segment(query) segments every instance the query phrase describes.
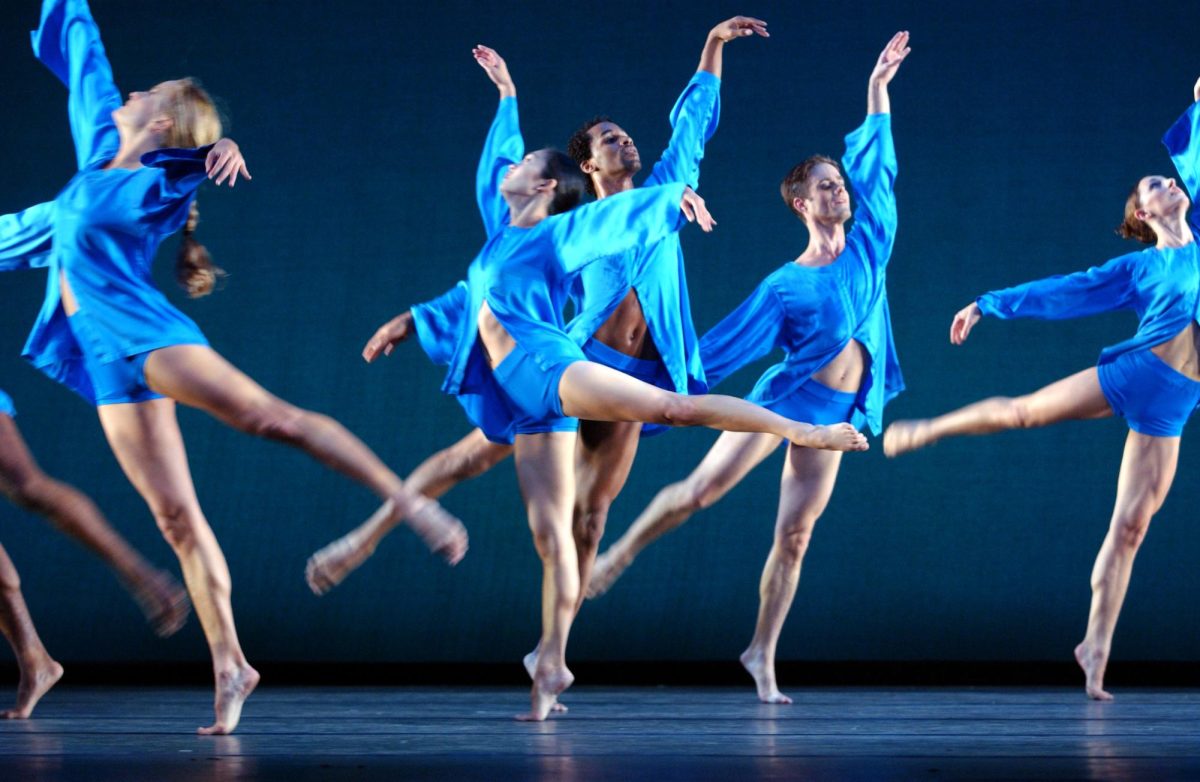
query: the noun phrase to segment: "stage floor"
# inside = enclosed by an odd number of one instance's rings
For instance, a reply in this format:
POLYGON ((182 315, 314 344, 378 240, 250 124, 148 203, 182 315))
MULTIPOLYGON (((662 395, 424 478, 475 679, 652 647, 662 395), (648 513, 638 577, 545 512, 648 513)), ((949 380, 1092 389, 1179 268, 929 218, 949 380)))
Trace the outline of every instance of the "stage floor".
POLYGON ((31 721, 0 723, 0 780, 203 780, 213 782, 248 779, 325 780, 574 780, 993 779, 1200 779, 1200 690, 1122 690, 1112 704, 1089 703, 1080 689, 797 689, 794 706, 761 706, 748 688, 574 688, 564 698, 571 712, 541 724, 517 723, 510 718, 526 704, 527 692, 511 688, 263 688, 250 700, 236 736, 200 738, 192 732, 210 713, 210 694, 202 689, 63 688, 51 692, 31 721))

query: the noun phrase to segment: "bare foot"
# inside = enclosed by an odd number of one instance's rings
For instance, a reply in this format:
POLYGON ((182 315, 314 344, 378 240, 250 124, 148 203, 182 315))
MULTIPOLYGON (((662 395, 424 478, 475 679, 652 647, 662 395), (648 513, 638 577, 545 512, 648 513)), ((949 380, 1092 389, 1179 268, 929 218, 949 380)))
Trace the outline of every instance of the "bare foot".
POLYGON ((60 664, 48 657, 44 662, 29 670, 22 668, 17 693, 17 698, 13 708, 0 713, 0 719, 9 720, 21 720, 28 719, 39 701, 62 677, 64 670, 60 664))
POLYGON ((239 723, 242 709, 245 701, 259 683, 260 675, 250 666, 216 674, 216 683, 214 707, 216 719, 213 725, 196 730, 201 735, 224 735, 232 733, 239 723))
POLYGON ((151 576, 140 583, 130 587, 133 597, 157 636, 164 638, 169 637, 183 627, 190 612, 190 603, 187 593, 175 578, 165 571, 154 571, 151 576))
POLYGON ((792 699, 779 691, 775 678, 773 661, 767 661, 761 654, 748 649, 740 655, 740 661, 744 668, 753 678, 755 682, 759 699, 764 703, 785 705, 793 703, 792 699))
POLYGON ((632 562, 632 558, 621 557, 614 553, 614 548, 610 547, 609 549, 597 557, 586 592, 586 598, 591 599, 598 598, 606 593, 632 562))
POLYGON ((1115 698, 1108 692, 1103 689, 1103 679, 1106 668, 1107 658, 1101 651, 1093 649, 1084 642, 1075 647, 1074 656, 1086 676, 1085 690, 1089 698, 1101 701, 1111 701, 1115 698))
POLYGON ((516 719, 520 721, 544 721, 557 703, 558 696, 574 682, 574 675, 564 666, 557 669, 544 670, 534 677, 534 682, 531 691, 531 710, 527 713, 516 715, 516 719))
POLYGON ((928 446, 933 442, 930 432, 929 421, 923 420, 903 420, 894 422, 885 429, 883 440, 883 447, 885 455, 890 458, 928 446))
POLYGON ((797 445, 813 448, 840 451, 867 451, 869 447, 866 437, 851 425, 847 423, 830 425, 817 425, 811 430, 788 439, 797 445))
POLYGON ((468 551, 468 534, 463 524, 434 500, 424 500, 415 511, 406 515, 406 522, 425 543, 430 550, 440 555, 451 565, 457 564, 468 551))
MULTIPOLYGON (((536 680, 536 670, 540 645, 529 653, 525 655, 522 662, 527 674, 531 680, 536 680)), ((567 713, 568 707, 556 700, 551 707, 551 711, 557 713, 567 713)))
POLYGON ((325 546, 312 555, 307 562, 305 572, 306 581, 315 595, 323 595, 339 584, 366 561, 375 552, 372 546, 360 544, 354 531, 325 546))

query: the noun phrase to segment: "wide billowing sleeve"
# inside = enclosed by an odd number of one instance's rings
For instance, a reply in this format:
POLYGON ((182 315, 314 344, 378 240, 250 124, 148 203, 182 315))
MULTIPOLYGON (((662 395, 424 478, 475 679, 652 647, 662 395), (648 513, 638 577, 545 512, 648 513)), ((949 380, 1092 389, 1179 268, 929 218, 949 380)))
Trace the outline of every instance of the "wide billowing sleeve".
POLYGON ((119 149, 119 135, 111 113, 122 105, 121 96, 114 83, 111 68, 101 41, 99 30, 92 16, 86 0, 44 0, 39 28, 32 33, 32 43, 35 54, 69 89, 68 114, 80 169, 111 159, 119 149))
POLYGON ((477 201, 487 234, 491 236, 505 226, 508 220, 508 207, 500 192, 500 186, 509 165, 521 161, 525 154, 524 142, 520 132, 517 100, 515 96, 501 99, 484 145, 477 171, 476 189, 477 201))
POLYGON ((720 79, 708 71, 699 71, 693 76, 673 107, 669 119, 673 130, 667 148, 654 166, 644 185, 653 185, 677 182, 684 182, 694 188, 698 187, 699 166, 704 154, 704 145, 714 134, 718 123, 720 104, 720 79))
POLYGON ((52 245, 54 202, 46 202, 13 214, 0 216, 0 271, 11 271, 47 266, 52 245))
POLYGON ((854 214, 855 228, 863 233, 868 245, 869 261, 878 266, 885 266, 890 255, 897 226, 897 213, 894 192, 894 184, 897 173, 897 162, 892 138, 890 114, 872 114, 867 116, 862 125, 845 137, 846 148, 842 163, 857 202, 857 208, 854 214))
POLYGON ((1200 129, 1200 102, 1192 104, 1164 135, 1163 142, 1167 148, 1172 160, 1194 203, 1200 191, 1200 129))
POLYGON ((764 356, 777 346, 785 319, 785 310, 776 291, 765 279, 744 302, 700 339, 700 357, 710 389, 742 367, 764 356))
POLYGON ((157 190, 142 205, 148 217, 152 218, 163 232, 169 234, 181 229, 186 221, 188 208, 199 187, 207 179, 206 160, 213 144, 197 148, 163 148, 144 154, 141 158, 142 165, 162 171, 157 190))
POLYGON ((638 188, 613 195, 546 219, 559 261, 567 274, 601 258, 620 256, 635 248, 650 246, 680 228, 684 222, 680 205, 685 186, 682 182, 652 187, 638 188))
POLYGON ((1052 320, 1086 316, 1131 307, 1134 302, 1134 286, 1130 264, 1136 253, 1115 258, 1102 265, 1068 275, 1058 275, 1005 289, 988 292, 976 300, 983 314, 1003 319, 1028 318, 1052 320))
POLYGON ((432 300, 412 307, 411 311, 414 321, 414 325, 420 345, 434 363, 440 365, 448 365, 452 358, 457 342, 460 326, 464 318, 468 317, 468 289, 466 281, 460 281, 452 289, 432 300))

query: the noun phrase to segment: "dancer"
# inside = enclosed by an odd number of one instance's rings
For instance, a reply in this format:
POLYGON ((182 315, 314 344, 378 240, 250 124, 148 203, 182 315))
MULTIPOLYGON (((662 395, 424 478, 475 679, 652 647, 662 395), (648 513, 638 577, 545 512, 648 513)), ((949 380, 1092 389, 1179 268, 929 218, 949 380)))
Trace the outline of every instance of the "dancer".
POLYGON ((201 409, 238 430, 298 446, 319 461, 366 486, 408 522, 427 544, 453 564, 466 552, 466 530, 435 503, 411 492, 366 446, 331 418, 297 408, 270 394, 212 350, 199 329, 154 287, 149 271, 159 241, 182 227, 185 233, 177 274, 195 296, 210 291, 217 273, 205 251, 195 240, 195 192, 206 176, 219 185, 249 175, 237 144, 221 137, 220 123, 209 96, 191 79, 163 82, 147 92, 133 92, 123 105, 86 0, 45 0, 34 52, 69 88, 69 114, 80 169, 52 204, 35 207, 16 219, 30 253, 49 253, 48 295, 23 354, 39 368, 95 404, 107 439, 126 474, 148 504, 162 532, 179 557, 189 592, 211 649, 215 677, 215 721, 200 733, 225 734, 236 728, 244 702, 260 679, 241 651, 232 615, 229 572, 222 552, 196 498, 175 411, 176 401, 201 409))
MULTIPOLYGON (((678 235, 673 233, 645 248, 636 248, 632 259, 618 258, 584 267, 572 288, 576 314, 566 330, 579 343, 588 359, 622 371, 658 387, 683 393, 701 393, 707 389, 691 314, 678 235)), ((766 21, 738 15, 715 26, 708 34, 697 69, 670 113, 673 135, 643 186, 680 182, 696 187, 705 144, 717 128, 724 44, 737 38, 758 35, 767 38, 766 21)), ((637 422, 604 422, 583 420, 574 463, 577 489, 572 528, 577 550, 580 584, 586 588, 610 507, 627 480, 643 426, 637 422)), ((595 117, 579 128, 568 142, 567 152, 588 176, 588 188, 599 200, 634 188, 633 178, 643 166, 631 136, 607 117, 595 117)), ((478 428, 458 442, 427 459, 409 476, 408 486, 434 499, 441 496, 459 482, 482 474, 513 453, 511 432, 492 441, 478 428)), ((437 340, 452 340, 462 313, 459 299, 452 297, 413 308, 381 327, 364 348, 363 356, 370 362, 415 331, 423 343, 438 352, 437 340)), ((384 513, 318 551, 309 562, 309 581, 319 593, 334 587, 369 558, 391 528, 384 513)), ((511 85, 505 64, 490 50, 484 50, 490 64, 511 85)), ((524 663, 532 676, 537 652, 527 655, 524 663)))
MULTIPOLYGON (((43 516, 62 532, 76 539, 103 559, 115 572, 124 588, 131 594, 155 632, 161 637, 170 636, 184 625, 189 609, 186 593, 171 575, 153 567, 111 527, 91 500, 76 489, 47 476, 32 458, 14 420, 16 413, 10 397, 0 390, 0 492, 17 506, 43 516)), ((0 719, 27 719, 41 698, 62 677, 63 667, 50 656, 40 640, 21 593, 19 576, 6 551, 0 545, 0 630, 13 648, 20 676, 14 708, 0 712, 0 719)), ((0 248, 0 267, 7 260, 4 248, 0 248)))
MULTIPOLYGON (((1153 517, 1165 500, 1176 471, 1182 429, 1200 399, 1200 331, 1196 323, 1196 294, 1200 281, 1200 252, 1188 221, 1189 197, 1172 178, 1152 174, 1137 181, 1126 201, 1119 234, 1154 247, 1120 256, 1084 272, 1052 277, 985 294, 956 314, 949 333, 952 344, 962 345, 982 317, 1062 319, 1130 308, 1141 319, 1135 337, 1101 351, 1098 364, 1019 398, 991 398, 931 419, 894 422, 885 433, 884 452, 891 457, 933 444, 946 437, 1045 426, 1064 420, 1123 416, 1129 426, 1118 481, 1114 511, 1091 575, 1092 598, 1085 637, 1073 653, 1085 676, 1085 691, 1090 698, 1107 701, 1114 697, 1102 687, 1114 631, 1130 578, 1134 559, 1153 517)), ((1200 103, 1193 104, 1165 134, 1163 141, 1192 199, 1200 190, 1200 103)), ((1194 99, 1200 102, 1199 80, 1193 88, 1194 99)))
POLYGON ((715 225, 702 200, 682 183, 642 188, 579 207, 586 179, 573 160, 557 150, 545 149, 526 154, 518 126, 515 89, 501 58, 485 46, 475 48, 475 58, 499 89, 501 99, 478 166, 477 199, 489 239, 469 268, 467 278, 444 296, 467 314, 452 344, 442 342, 432 356, 450 365, 443 390, 458 397, 471 420, 491 437, 514 434, 517 474, 535 544, 543 565, 542 638, 533 680, 530 711, 517 718, 542 721, 574 678, 565 664, 565 649, 579 594, 578 561, 570 525, 575 490, 572 460, 579 418, 770 432, 816 448, 865 449, 865 439, 847 423, 828 427, 796 422, 742 400, 718 395, 690 397, 658 388, 589 359, 565 332, 561 314, 572 277, 587 264, 653 244, 679 227, 681 213, 708 231, 715 225))
MULTIPOLYGON (((809 230, 809 244, 801 255, 767 277, 744 303, 701 339, 701 355, 711 384, 780 346, 786 359, 767 370, 747 398, 791 418, 825 424, 848 421, 880 431, 884 405, 904 388, 893 343, 886 297, 886 268, 892 249, 897 220, 893 189, 896 167, 891 133, 888 85, 909 53, 909 33, 899 31, 881 52, 869 80, 867 116, 862 126, 847 136, 843 167, 859 205, 851 232, 843 228, 851 214, 847 187, 833 160, 818 155, 795 166, 781 184, 783 200, 809 230)), ((776 644, 794 597, 812 529, 832 496, 842 454, 790 444, 784 464, 774 539, 760 582, 760 606, 754 637, 739 659, 755 681, 759 699, 767 703, 792 703, 778 688, 775 673, 776 644)), ((602 596, 645 546, 724 496, 780 445, 780 438, 770 433, 723 433, 701 463, 686 479, 662 489, 628 531, 598 558, 588 597, 602 596)))

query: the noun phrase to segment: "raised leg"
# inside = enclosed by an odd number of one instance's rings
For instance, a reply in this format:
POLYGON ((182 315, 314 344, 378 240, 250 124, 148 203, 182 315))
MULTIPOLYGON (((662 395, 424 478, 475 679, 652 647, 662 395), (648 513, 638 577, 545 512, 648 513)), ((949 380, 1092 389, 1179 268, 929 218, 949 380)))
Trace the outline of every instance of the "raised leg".
POLYGON ((1176 437, 1154 437, 1130 431, 1126 443, 1119 476, 1116 501, 1109 529, 1097 557, 1091 576, 1092 598, 1085 638, 1075 649, 1075 657, 1085 674, 1087 696, 1099 700, 1111 700, 1113 696, 1103 689, 1103 679, 1110 654, 1113 635, 1128 586, 1135 557, 1155 513, 1161 508, 1173 480, 1177 465, 1180 439, 1176 437))
POLYGON ((237 637, 231 605, 231 579, 223 553, 199 505, 193 485, 184 446, 175 415, 175 403, 168 398, 133 404, 104 405, 98 408, 100 419, 110 444, 123 470, 147 503, 165 539, 175 551, 212 656, 215 682, 215 722, 198 731, 203 734, 224 734, 232 732, 238 724, 244 702, 257 684, 260 676, 247 662, 237 637))
POLYGON ((197 345, 180 345, 154 351, 147 360, 145 370, 148 383, 156 391, 187 405, 201 409, 238 430, 291 445, 304 451, 320 462, 365 486, 391 506, 390 512, 405 519, 431 550, 440 554, 451 564, 457 563, 467 551, 466 529, 436 503, 412 491, 363 443, 332 418, 298 408, 270 394, 210 348, 197 345))
POLYGON ((887 456, 892 457, 933 444, 945 437, 988 434, 1010 429, 1043 427, 1063 420, 1100 418, 1112 415, 1112 411, 1100 388, 1097 370, 1092 367, 1051 384, 1031 394, 1015 398, 995 397, 980 401, 935 418, 897 421, 890 425, 884 434, 884 451, 887 456))
POLYGON ((28 719, 41 697, 62 677, 63 667, 50 657, 39 638, 21 593, 19 576, 6 551, 0 545, 0 631, 11 645, 17 660, 20 676, 15 704, 11 709, 0 711, 0 719, 28 719))
POLYGON ((516 445, 516 461, 518 477, 535 545, 543 567, 542 612, 542 636, 533 681, 530 712, 517 716, 522 720, 544 720, 556 702, 558 695, 573 683, 573 676, 566 666, 565 651, 579 593, 578 562, 571 530, 571 515, 574 498, 573 458, 575 446, 575 433, 518 434, 516 445))
POLYGON ((776 435, 757 433, 723 432, 698 467, 686 478, 662 489, 623 535, 597 559, 587 590, 588 598, 598 597, 607 591, 642 550, 655 540, 686 522, 692 514, 717 502, 763 460, 779 446, 780 438, 776 435))
POLYGON ((132 595, 156 633, 165 638, 184 626, 189 610, 186 592, 171 575, 152 566, 117 533, 90 499, 73 487, 49 477, 37 466, 12 418, 0 413, 0 493, 16 505, 47 519, 61 532, 75 539, 97 555, 112 568, 123 585, 132 595))
POLYGON ((778 690, 775 673, 776 650, 779 636, 795 596, 803 558, 807 550, 815 524, 827 505, 833 490, 841 460, 841 454, 791 446, 788 451, 781 482, 780 502, 773 545, 765 565, 760 582, 760 606, 754 635, 749 646, 739 659, 755 681, 759 698, 765 703, 790 704, 792 700, 778 690))
POLYGON ((598 363, 579 361, 570 365, 561 377, 559 392, 564 411, 567 415, 595 421, 639 421, 674 426, 705 426, 719 430, 772 433, 800 445, 833 450, 867 450, 866 438, 848 424, 822 426, 792 421, 759 406, 738 398, 713 394, 689 396, 666 391, 598 363))

